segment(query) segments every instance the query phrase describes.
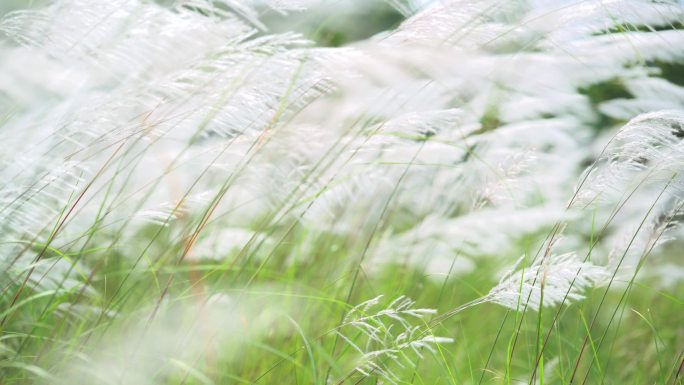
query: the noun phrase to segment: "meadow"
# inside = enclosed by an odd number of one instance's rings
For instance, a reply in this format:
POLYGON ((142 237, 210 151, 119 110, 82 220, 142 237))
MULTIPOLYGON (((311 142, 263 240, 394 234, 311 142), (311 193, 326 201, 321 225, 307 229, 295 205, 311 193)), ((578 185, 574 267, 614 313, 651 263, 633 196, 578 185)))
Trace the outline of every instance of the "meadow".
POLYGON ((684 3, 664 0, 7 0, 0 4, 0 385, 27 384, 417 384, 684 384, 684 150, 684 3))

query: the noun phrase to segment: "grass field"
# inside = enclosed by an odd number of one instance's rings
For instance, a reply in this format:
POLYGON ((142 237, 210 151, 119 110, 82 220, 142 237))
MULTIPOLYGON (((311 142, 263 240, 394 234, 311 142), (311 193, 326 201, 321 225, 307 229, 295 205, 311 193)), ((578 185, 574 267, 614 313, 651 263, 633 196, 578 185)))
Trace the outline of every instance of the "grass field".
POLYGON ((684 189, 684 7, 676 1, 526 1, 140 0, 6 1, 0 13, 0 384, 684 384, 684 267, 682 260, 684 189))

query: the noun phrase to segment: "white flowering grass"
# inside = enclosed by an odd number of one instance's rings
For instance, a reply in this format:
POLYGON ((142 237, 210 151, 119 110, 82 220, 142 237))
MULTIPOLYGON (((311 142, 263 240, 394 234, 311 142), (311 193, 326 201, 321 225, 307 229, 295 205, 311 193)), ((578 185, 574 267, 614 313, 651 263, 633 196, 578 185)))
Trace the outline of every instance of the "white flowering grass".
POLYGON ((684 379, 684 301, 681 274, 684 107, 684 7, 675 1, 626 0, 572 1, 149 0, 54 0, 0 3, 0 384, 334 384, 637 383, 680 384, 684 379))

